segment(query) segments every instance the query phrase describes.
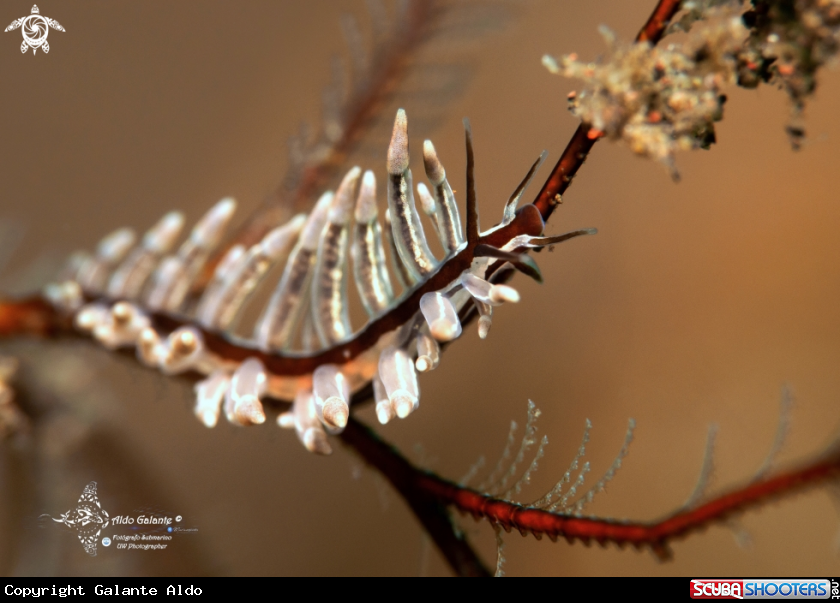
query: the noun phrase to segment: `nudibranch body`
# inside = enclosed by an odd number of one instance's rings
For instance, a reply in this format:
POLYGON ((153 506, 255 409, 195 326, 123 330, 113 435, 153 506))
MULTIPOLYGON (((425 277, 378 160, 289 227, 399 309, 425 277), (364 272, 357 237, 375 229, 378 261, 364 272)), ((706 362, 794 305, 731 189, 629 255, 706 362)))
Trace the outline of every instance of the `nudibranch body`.
POLYGON ((521 196, 546 154, 542 155, 507 202, 501 223, 482 234, 479 230, 471 134, 467 123, 467 211, 465 232, 445 170, 430 140, 423 144, 424 169, 430 184, 415 187, 423 211, 430 219, 446 256, 439 261, 430 249, 416 205, 411 173, 406 114, 398 111, 387 157, 387 203, 384 231, 379 222, 374 172, 351 168, 335 192, 324 192, 308 216, 300 215, 268 233, 253 247, 229 246, 197 300, 189 298, 190 289, 218 247, 236 206, 232 199, 220 200, 193 228, 186 240, 173 252, 185 219, 178 211, 165 215, 136 245, 133 231, 123 228, 102 239, 95 254, 77 253, 71 258, 59 284, 48 285, 45 295, 61 310, 73 314, 75 325, 109 349, 134 348, 140 362, 168 374, 197 373, 205 377, 196 384, 195 414, 208 428, 216 425, 221 414, 234 425, 255 425, 267 421, 262 401, 269 398, 293 403, 289 411, 278 415, 278 425, 293 429, 307 450, 325 455, 331 451, 327 435, 338 433, 347 425, 352 395, 372 382, 378 420, 384 424, 396 417, 405 418, 419 407, 420 395, 416 373, 434 370, 440 362, 440 344, 456 339, 462 332, 461 318, 475 306, 480 337, 487 337, 494 306, 520 300, 516 289, 491 281, 498 266, 511 266, 539 280, 539 269, 530 257, 521 253, 595 231, 589 229, 543 238, 543 220, 533 204, 516 209, 521 196), (275 264, 284 271, 249 340, 232 332, 247 302, 275 264), (370 321, 354 333, 348 314, 348 281, 353 281, 370 321), (396 296, 384 248, 388 247, 394 278, 403 286, 403 294, 396 296))

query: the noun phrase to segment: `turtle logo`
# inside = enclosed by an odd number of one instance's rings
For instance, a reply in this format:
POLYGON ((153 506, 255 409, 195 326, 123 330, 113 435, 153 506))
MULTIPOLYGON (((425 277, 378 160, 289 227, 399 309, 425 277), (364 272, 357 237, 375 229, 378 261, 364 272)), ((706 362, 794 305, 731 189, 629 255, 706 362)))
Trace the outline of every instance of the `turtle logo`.
POLYGON ((47 515, 41 515, 51 519, 55 522, 62 523, 68 527, 76 530, 79 538, 86 552, 93 557, 97 555, 97 544, 102 530, 108 527, 110 520, 109 514, 102 508, 98 499, 96 489, 97 485, 94 480, 86 486, 75 508, 63 513, 58 519, 47 515))
POLYGON ((65 33, 65 29, 55 20, 42 16, 37 5, 33 5, 30 15, 17 19, 10 24, 5 30, 6 33, 22 27, 23 41, 21 47, 21 52, 24 53, 31 47, 35 55, 38 48, 42 48, 45 53, 49 53, 49 45, 47 39, 49 27, 65 33))

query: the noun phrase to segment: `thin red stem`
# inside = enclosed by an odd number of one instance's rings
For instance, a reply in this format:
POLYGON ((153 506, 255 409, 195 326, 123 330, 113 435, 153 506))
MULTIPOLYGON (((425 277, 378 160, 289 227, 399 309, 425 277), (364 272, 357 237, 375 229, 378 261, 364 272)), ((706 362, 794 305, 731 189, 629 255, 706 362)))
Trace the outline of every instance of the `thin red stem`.
POLYGON ((612 543, 622 546, 630 544, 636 547, 650 547, 661 559, 670 557, 668 545, 671 541, 707 527, 711 523, 784 496, 790 495, 840 476, 840 454, 836 453, 771 477, 747 483, 694 508, 679 510, 657 522, 620 522, 609 520, 571 516, 523 506, 508 501, 497 499, 457 485, 436 476, 424 474, 420 486, 439 500, 477 518, 485 518, 509 531, 514 527, 523 533, 532 532, 538 539, 545 535, 554 540, 562 536, 570 541, 579 540, 587 543, 593 540, 601 544, 612 543))

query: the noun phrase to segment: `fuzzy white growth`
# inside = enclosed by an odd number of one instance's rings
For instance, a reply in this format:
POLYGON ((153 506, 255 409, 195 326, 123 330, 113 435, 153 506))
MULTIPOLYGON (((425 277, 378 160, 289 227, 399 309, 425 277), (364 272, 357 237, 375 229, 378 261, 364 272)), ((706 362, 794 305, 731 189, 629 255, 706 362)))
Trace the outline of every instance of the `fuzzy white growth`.
POLYGON ((194 244, 204 249, 212 249, 219 243, 230 220, 236 208, 237 202, 232 198, 224 198, 213 206, 199 221, 194 227, 191 233, 190 238, 194 244))
POLYGON ((265 423, 266 417, 260 398, 265 392, 267 384, 267 375, 264 367, 259 359, 253 357, 245 360, 234 373, 225 395, 225 407, 228 420, 235 424, 244 425, 265 423))
POLYGON ((185 221, 184 216, 181 212, 174 211, 168 213, 159 220, 144 236, 142 246, 149 251, 157 255, 161 255, 168 252, 172 248, 182 229, 185 221))
POLYGON ((438 292, 430 292, 422 295, 419 306, 422 313, 429 327, 432 336, 439 341, 450 341, 459 337, 463 330, 454 305, 448 297, 438 292))
POLYGON ((325 455, 331 454, 332 450, 327 440, 327 435, 318 416, 313 393, 307 390, 300 390, 295 397, 291 413, 297 437, 309 452, 325 455))
POLYGON ((425 372, 433 370, 438 366, 440 359, 440 347, 437 341, 433 338, 421 331, 417 335, 416 341, 417 353, 416 367, 419 372, 425 372))
POLYGON ((139 361, 146 366, 157 368, 161 364, 167 353, 166 347, 158 334, 153 328, 149 327, 141 331, 138 337, 136 354, 139 361))
POLYGON ((407 129, 407 117, 404 109, 400 108, 397 112, 392 133, 391 141, 388 148, 387 157, 387 167, 389 174, 394 175, 402 174, 408 167, 409 163, 409 143, 407 129))
POLYGON ((231 379, 229 374, 223 370, 216 370, 209 377, 197 383, 194 387, 196 398, 196 404, 194 410, 195 415, 206 427, 211 428, 215 427, 218 421, 222 402, 230 386, 231 379))
POLYGON ((160 360, 160 367, 163 373, 169 375, 182 373, 197 367, 203 359, 204 351, 204 344, 201 332, 192 327, 182 327, 169 334, 160 360))
POLYGON ((424 166, 426 175, 433 186, 441 184, 446 178, 446 172, 438 157, 434 146, 431 140, 425 140, 423 147, 424 166))
POLYGON ((135 306, 126 302, 117 302, 93 329, 93 336, 108 349, 113 350, 128 346, 134 346, 141 332, 151 324, 149 318, 135 306))
POLYGON ((315 400, 315 406, 318 418, 330 429, 339 432, 346 426, 349 415, 349 402, 350 396, 349 383, 336 365, 320 365, 313 374, 313 393, 315 400))
MULTIPOLYGON (((575 514, 580 514, 586 505, 590 503, 597 494, 605 490, 606 485, 615 475, 620 468, 624 459, 629 451, 629 447, 633 440, 635 425, 635 420, 631 418, 628 422, 628 427, 623 445, 615 459, 610 467, 601 479, 579 500, 571 507, 564 509, 575 514)), ((567 496, 572 499, 575 488, 573 487, 567 496)), ((565 506, 565 496, 560 506, 565 506)), ((579 480, 581 484, 583 483, 582 476, 579 480)))
POLYGON ((387 394, 384 385, 377 372, 373 379, 373 388, 375 403, 375 409, 377 418, 382 425, 386 424, 396 417, 396 413, 387 394))
POLYGON ((405 418, 419 406, 419 389, 414 364, 405 350, 394 346, 390 346, 381 351, 379 363, 379 374, 395 413, 399 418, 405 418))

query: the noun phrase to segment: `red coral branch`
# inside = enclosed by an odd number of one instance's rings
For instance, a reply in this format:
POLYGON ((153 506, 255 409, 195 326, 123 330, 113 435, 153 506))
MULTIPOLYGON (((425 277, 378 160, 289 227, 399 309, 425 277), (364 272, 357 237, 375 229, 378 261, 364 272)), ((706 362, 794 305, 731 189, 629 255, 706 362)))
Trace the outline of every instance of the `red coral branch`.
POLYGON ((523 506, 495 498, 464 488, 435 476, 424 474, 420 479, 420 487, 442 501, 477 518, 485 518, 509 531, 514 527, 524 534, 529 532, 539 539, 545 534, 554 541, 561 536, 570 541, 579 540, 588 543, 593 540, 603 545, 613 543, 621 547, 630 544, 638 548, 648 546, 663 560, 671 556, 668 545, 671 541, 706 528, 710 523, 723 520, 729 517, 783 496, 788 496, 826 481, 840 477, 840 454, 836 453, 805 464, 775 476, 747 483, 696 507, 678 511, 659 521, 647 523, 639 522, 625 522, 560 514, 523 506))
POLYGON ((37 296, 20 300, 0 300, 0 338, 4 338, 29 335, 36 336, 45 336, 54 335, 70 327, 66 320, 61 318, 49 303, 40 297, 37 296))

